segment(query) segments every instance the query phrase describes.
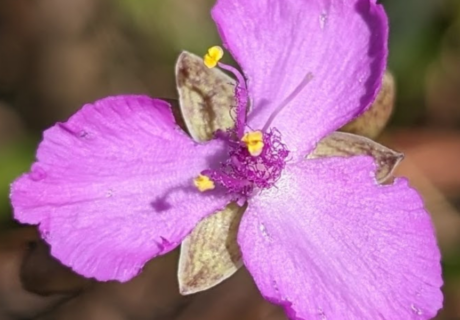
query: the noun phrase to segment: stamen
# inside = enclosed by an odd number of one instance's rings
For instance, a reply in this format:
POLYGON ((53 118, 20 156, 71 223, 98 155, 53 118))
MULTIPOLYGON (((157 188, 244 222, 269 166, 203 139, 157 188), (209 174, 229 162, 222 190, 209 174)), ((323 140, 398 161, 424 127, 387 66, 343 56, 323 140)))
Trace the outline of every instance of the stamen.
POLYGON ((295 88, 293 92, 286 97, 281 103, 273 112, 268 119, 266 123, 263 128, 263 131, 266 131, 269 127, 278 114, 289 104, 292 102, 292 101, 305 87, 313 78, 313 75, 310 71, 303 79, 299 85, 295 88))
POLYGON ((222 58, 224 53, 223 49, 219 46, 214 46, 210 48, 209 48, 207 53, 204 57, 204 64, 209 68, 214 68, 222 58))
POLYGON ((245 80, 242 74, 235 68, 229 65, 219 62, 218 65, 221 68, 228 71, 233 74, 236 78, 238 83, 235 89, 235 94, 237 102, 236 111, 236 132, 239 139, 244 135, 244 131, 246 122, 246 115, 248 100, 248 93, 245 80))
POLYGON ((235 68, 229 65, 219 62, 223 56, 224 53, 222 48, 219 46, 216 46, 209 48, 207 53, 204 57, 204 64, 209 68, 213 68, 217 65, 221 68, 232 73, 236 77, 237 81, 237 85, 235 89, 235 95, 237 104, 236 109, 236 133, 238 138, 241 138, 244 134, 244 130, 246 122, 246 109, 248 102, 248 96, 245 79, 241 73, 235 68))
POLYGON ((289 153, 286 147, 281 141, 281 137, 278 131, 274 127, 272 129, 262 134, 262 132, 251 132, 250 135, 256 136, 260 134, 260 138, 263 139, 263 146, 260 150, 261 152, 257 157, 250 154, 249 148, 238 142, 230 144, 228 159, 221 163, 221 168, 212 170, 204 170, 201 175, 208 177, 215 183, 225 187, 230 194, 234 194, 236 199, 246 199, 259 190, 272 187, 280 177, 286 163, 286 159, 289 153))
POLYGON ((198 189, 201 192, 208 191, 206 190, 211 190, 215 188, 215 184, 214 183, 208 176, 200 174, 197 178, 194 179, 194 184, 198 189))
POLYGON ((261 131, 255 131, 253 132, 249 132, 245 134, 241 140, 246 146, 251 156, 255 157, 259 156, 262 152, 264 145, 263 139, 263 135, 261 131))

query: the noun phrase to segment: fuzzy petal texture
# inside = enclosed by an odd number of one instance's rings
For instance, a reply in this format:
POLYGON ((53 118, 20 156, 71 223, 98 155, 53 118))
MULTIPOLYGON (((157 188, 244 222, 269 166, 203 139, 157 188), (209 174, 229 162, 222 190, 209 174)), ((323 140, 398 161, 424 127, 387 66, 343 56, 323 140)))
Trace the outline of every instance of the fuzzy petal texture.
POLYGON ((338 129, 359 115, 373 102, 380 87, 386 63, 388 28, 387 18, 382 6, 376 4, 374 0, 250 0, 219 0, 212 12, 223 42, 241 67, 247 79, 249 92, 252 102, 252 109, 248 118, 249 126, 255 130, 263 128, 273 113, 277 114, 272 123, 282 133, 291 152, 297 152, 297 158, 305 156, 323 136, 338 129), (313 77, 308 83, 282 111, 278 110, 284 100, 294 92, 309 75, 313 77))
POLYGON ((431 221, 417 192, 410 188, 405 179, 397 179, 393 185, 378 185, 373 178, 374 165, 372 158, 362 156, 349 158, 327 158, 310 160, 288 166, 277 186, 263 192, 249 202, 248 208, 242 220, 238 237, 245 265, 253 276, 260 291, 269 300, 284 306, 290 318, 306 320, 321 319, 385 319, 390 320, 431 319, 442 306, 440 255, 431 221))
POLYGON ((201 171, 212 166, 225 154, 223 145, 218 141, 212 141, 206 144, 199 144, 190 139, 175 123, 170 107, 166 102, 143 96, 121 96, 107 98, 85 106, 65 123, 60 123, 44 132, 44 138, 37 151, 37 161, 32 167, 31 172, 23 175, 12 184, 11 195, 15 218, 21 222, 31 224, 39 224, 43 237, 51 246, 53 256, 82 275, 100 280, 114 280, 126 281, 135 276, 149 259, 169 251, 176 247, 201 219, 223 208, 230 201, 217 190, 201 194, 193 185, 193 179, 201 171))

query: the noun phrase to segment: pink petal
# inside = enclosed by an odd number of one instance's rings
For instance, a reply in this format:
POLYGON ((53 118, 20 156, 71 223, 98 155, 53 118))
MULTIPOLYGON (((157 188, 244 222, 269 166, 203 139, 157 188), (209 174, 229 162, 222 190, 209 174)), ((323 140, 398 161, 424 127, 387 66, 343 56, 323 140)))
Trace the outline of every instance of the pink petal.
POLYGON ((440 254, 437 246, 432 224, 419 195, 409 187, 405 179, 397 179, 393 185, 377 185, 373 178, 373 160, 368 157, 330 158, 310 160, 288 166, 277 187, 265 191, 251 201, 241 223, 238 240, 243 254, 243 260, 263 295, 269 300, 284 305, 291 319, 431 319, 442 306, 440 254))
POLYGON ((224 43, 243 70, 248 80, 249 93, 252 99, 252 112, 249 116, 249 126, 254 129, 262 129, 270 117, 282 103, 302 82, 310 72, 313 78, 285 109, 278 114, 272 124, 282 132, 291 151, 301 152, 298 156, 304 157, 322 137, 344 125, 360 114, 371 104, 380 86, 386 62, 387 50, 387 18, 382 7, 371 0, 328 1, 324 0, 219 0, 212 13, 224 43))
POLYGON ((115 280, 126 281, 135 276, 149 259, 173 250, 202 218, 224 207, 229 201, 217 192, 200 193, 193 185, 193 178, 209 166, 223 152, 221 142, 213 141, 205 145, 194 142, 176 126, 169 106, 166 102, 143 96, 120 96, 108 98, 86 105, 66 122, 58 124, 46 131, 37 152, 37 161, 32 167, 31 172, 22 176, 13 183, 11 190, 11 198, 16 219, 24 223, 39 224, 44 238, 50 243, 53 255, 79 273, 100 280, 115 280))

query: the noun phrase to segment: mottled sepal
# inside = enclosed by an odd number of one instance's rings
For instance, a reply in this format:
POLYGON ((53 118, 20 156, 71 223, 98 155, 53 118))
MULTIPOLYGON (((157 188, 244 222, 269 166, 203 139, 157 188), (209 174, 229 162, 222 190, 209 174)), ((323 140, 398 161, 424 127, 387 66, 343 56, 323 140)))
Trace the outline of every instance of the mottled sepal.
POLYGON ((230 204, 222 211, 218 212, 204 220, 196 226, 192 233, 182 242, 178 271, 179 289, 182 295, 192 294, 211 288, 233 275, 242 265, 241 254, 236 239, 238 227, 245 207, 240 207, 235 204, 230 204))
POLYGON ((188 52, 182 52, 179 57, 176 64, 176 83, 179 96, 179 101, 183 118, 190 134, 195 140, 200 141, 210 140, 216 130, 230 128, 234 126, 234 115, 232 118, 232 113, 235 107, 235 81, 219 69, 215 68, 209 69, 205 65, 202 58, 188 52))
POLYGON ((373 157, 377 165, 376 172, 376 178, 379 183, 382 183, 390 177, 396 167, 403 158, 403 154, 399 153, 384 146, 365 137, 360 136, 348 133, 338 132, 334 132, 320 141, 314 151, 308 155, 307 159, 326 157, 350 157, 360 155, 368 155, 373 157))
POLYGON ((396 89, 394 78, 390 72, 386 71, 384 75, 381 89, 375 101, 369 109, 359 117, 342 128, 341 131, 349 132, 370 138, 374 138, 378 136, 385 127, 392 113, 394 105, 396 89))
MULTIPOLYGON (((236 241, 237 227, 244 209, 234 204, 230 204, 227 208, 203 220, 183 242, 181 246, 181 255, 179 261, 178 276, 180 292, 185 295, 205 290, 213 287, 234 274, 242 265, 240 252, 236 241)), ((232 113, 235 107, 235 81, 219 69, 206 67, 202 58, 188 52, 181 52, 176 64, 176 78, 181 114, 180 120, 185 123, 187 130, 195 141, 206 141, 211 139, 217 130, 224 130, 234 126, 234 117, 232 113)))

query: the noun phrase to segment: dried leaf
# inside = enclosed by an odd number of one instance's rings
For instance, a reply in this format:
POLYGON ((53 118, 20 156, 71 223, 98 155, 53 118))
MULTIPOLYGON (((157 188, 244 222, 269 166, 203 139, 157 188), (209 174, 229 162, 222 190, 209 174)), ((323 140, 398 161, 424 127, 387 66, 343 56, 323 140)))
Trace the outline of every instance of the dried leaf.
MULTIPOLYGON (((182 294, 191 294, 211 288, 234 274, 242 265, 240 252, 236 241, 237 229, 241 216, 244 210, 235 204, 230 204, 227 208, 203 220, 182 243, 179 262, 178 275, 180 290, 182 294)), ((202 58, 187 52, 182 52, 178 59, 176 66, 176 80, 182 117, 189 133, 197 141, 206 141, 211 139, 215 131, 234 127, 232 112, 236 102, 234 97, 235 81, 217 68, 210 69, 205 66, 202 58)))
POLYGON ((182 52, 180 55, 176 64, 176 83, 179 95, 179 101, 182 115, 190 135, 197 141, 206 141, 211 139, 215 131, 219 129, 224 130, 234 126, 234 122, 232 114, 236 103, 234 98, 235 82, 233 79, 217 68, 210 69, 205 66, 202 58, 188 52, 182 52))
POLYGON ((359 155, 368 155, 373 157, 377 165, 376 174, 377 181, 381 183, 388 179, 392 174, 394 170, 403 158, 403 155, 365 137, 343 132, 334 132, 320 141, 314 151, 308 155, 307 159, 336 156, 337 157, 349 157, 359 155))
POLYGON ((385 127, 393 111, 396 89, 394 78, 388 70, 384 75, 381 89, 375 101, 369 109, 359 117, 342 128, 341 131, 348 132, 367 137, 372 139, 378 136, 385 127))
POLYGON ((241 255, 237 241, 237 232, 240 221, 245 209, 233 203, 229 205, 222 211, 216 213, 199 223, 188 237, 182 242, 178 271, 179 287, 181 294, 185 295, 194 293, 209 289, 220 283, 232 275, 242 266, 241 255))

